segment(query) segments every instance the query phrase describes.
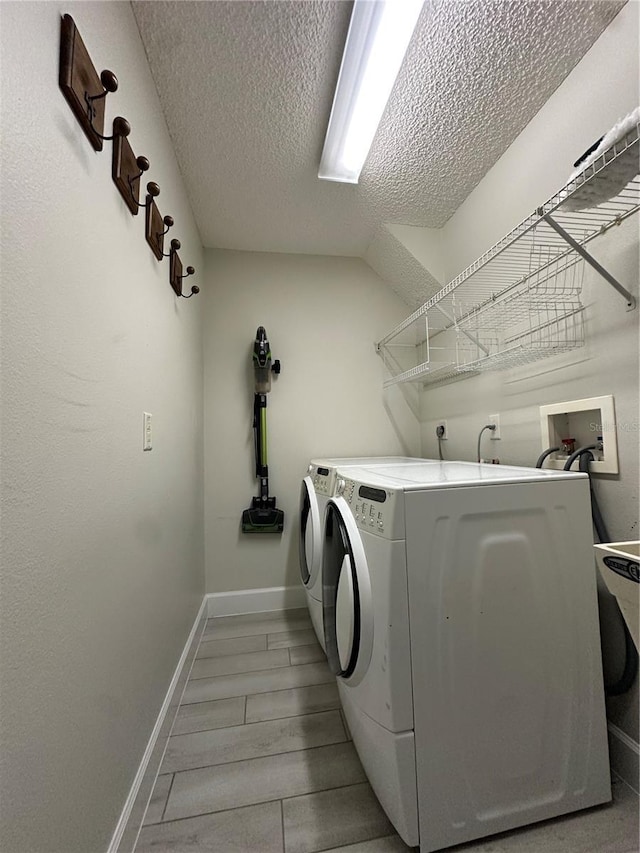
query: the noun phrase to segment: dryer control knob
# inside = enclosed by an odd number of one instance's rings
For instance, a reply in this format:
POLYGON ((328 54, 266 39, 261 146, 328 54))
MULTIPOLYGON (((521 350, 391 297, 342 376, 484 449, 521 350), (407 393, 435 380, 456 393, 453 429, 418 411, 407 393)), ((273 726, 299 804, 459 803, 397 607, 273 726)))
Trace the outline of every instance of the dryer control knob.
POLYGON ((345 490, 346 484, 344 479, 340 479, 337 483, 337 492, 338 496, 343 494, 345 490))

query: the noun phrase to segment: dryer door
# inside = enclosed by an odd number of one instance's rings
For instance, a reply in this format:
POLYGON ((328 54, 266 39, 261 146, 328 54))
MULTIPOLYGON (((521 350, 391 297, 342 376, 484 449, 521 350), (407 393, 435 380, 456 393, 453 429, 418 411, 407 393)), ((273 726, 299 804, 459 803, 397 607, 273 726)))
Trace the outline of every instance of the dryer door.
POLYGON ((300 496, 300 519, 299 558, 301 579, 305 587, 311 589, 316 581, 320 567, 321 539, 321 524, 318 504, 313 483, 310 477, 306 477, 302 480, 300 496))
POLYGON ((348 504, 343 498, 337 497, 328 502, 325 517, 324 539, 322 563, 323 595, 323 616, 326 651, 331 671, 339 678, 352 685, 358 684, 366 672, 371 658, 373 639, 373 612, 370 580, 363 543, 348 504))

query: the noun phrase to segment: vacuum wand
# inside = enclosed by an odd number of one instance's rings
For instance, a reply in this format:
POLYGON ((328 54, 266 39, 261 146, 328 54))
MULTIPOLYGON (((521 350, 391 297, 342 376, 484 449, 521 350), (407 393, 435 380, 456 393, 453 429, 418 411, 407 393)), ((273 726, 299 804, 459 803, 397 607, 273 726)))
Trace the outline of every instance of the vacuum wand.
POLYGON ((261 326, 257 329, 253 352, 253 363, 255 374, 253 428, 254 432, 255 466, 256 476, 259 480, 259 496, 253 498, 251 507, 242 513, 242 532, 247 533, 279 533, 283 531, 284 513, 276 507, 276 498, 269 496, 269 477, 267 459, 267 423, 266 419, 267 395, 271 389, 271 373, 280 374, 280 363, 277 359, 272 363, 270 347, 265 328, 261 326))
POLYGON ((254 396, 254 419, 253 424, 255 440, 255 470, 256 476, 260 481, 260 498, 263 502, 268 499, 268 471, 266 437, 266 415, 267 401, 266 394, 256 393, 254 396))

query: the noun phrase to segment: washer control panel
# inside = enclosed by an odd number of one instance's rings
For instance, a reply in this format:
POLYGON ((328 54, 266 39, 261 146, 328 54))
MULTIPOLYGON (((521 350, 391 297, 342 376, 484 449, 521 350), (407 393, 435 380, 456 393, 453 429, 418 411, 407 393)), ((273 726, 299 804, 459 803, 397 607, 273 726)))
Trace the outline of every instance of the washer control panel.
POLYGON ((349 504, 358 528, 388 538, 401 538, 401 532, 395 529, 401 521, 400 515, 402 502, 402 494, 392 490, 371 487, 354 481, 344 477, 344 487, 342 491, 342 496, 349 504))

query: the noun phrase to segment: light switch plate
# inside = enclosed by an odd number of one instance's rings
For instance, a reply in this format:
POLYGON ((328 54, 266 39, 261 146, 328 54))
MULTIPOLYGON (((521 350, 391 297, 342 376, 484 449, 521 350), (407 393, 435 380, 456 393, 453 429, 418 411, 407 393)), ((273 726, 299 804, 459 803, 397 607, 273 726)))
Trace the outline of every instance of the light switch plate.
POLYGON ((152 450, 152 414, 145 412, 143 414, 143 450, 148 451, 152 450))

